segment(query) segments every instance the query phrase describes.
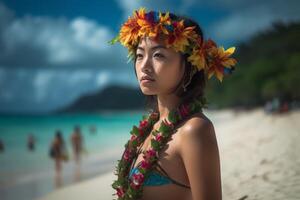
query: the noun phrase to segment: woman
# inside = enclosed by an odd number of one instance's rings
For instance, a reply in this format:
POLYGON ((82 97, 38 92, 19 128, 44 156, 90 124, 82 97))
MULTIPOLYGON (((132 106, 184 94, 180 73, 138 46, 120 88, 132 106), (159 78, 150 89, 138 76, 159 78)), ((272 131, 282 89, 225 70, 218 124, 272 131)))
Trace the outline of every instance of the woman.
POLYGON ((81 158, 81 154, 83 149, 82 148, 83 139, 81 134, 81 130, 79 126, 75 126, 74 131, 71 135, 71 142, 73 150, 74 157, 77 164, 79 164, 81 158))
POLYGON ((51 144, 50 151, 50 157, 54 159, 55 163, 55 166, 56 176, 59 177, 62 169, 62 161, 64 161, 68 160, 65 144, 62 134, 60 130, 57 130, 55 134, 55 136, 51 144))
POLYGON ((236 61, 229 57, 234 51, 234 47, 226 50, 217 47, 212 40, 204 41, 202 32, 198 24, 191 19, 167 13, 148 12, 143 8, 134 13, 122 27, 119 36, 111 42, 119 41, 123 45, 128 48, 130 57, 134 60, 135 70, 141 90, 150 101, 150 113, 141 120, 138 127, 134 126, 131 132, 131 139, 126 143, 124 152, 116 168, 116 174, 119 178, 111 185, 116 191, 117 199, 170 200, 178 199, 211 200, 218 200, 222 199, 219 151, 213 125, 211 121, 201 112, 204 105, 204 91, 206 80, 214 74, 221 82, 224 74, 232 71, 236 61))

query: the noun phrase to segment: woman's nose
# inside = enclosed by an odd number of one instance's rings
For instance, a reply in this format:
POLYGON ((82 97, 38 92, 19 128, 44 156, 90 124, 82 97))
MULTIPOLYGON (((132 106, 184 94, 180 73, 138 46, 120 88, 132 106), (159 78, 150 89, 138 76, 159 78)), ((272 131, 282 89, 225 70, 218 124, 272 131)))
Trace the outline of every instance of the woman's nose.
POLYGON ((141 71, 145 72, 148 71, 148 72, 152 71, 152 62, 150 58, 148 57, 150 56, 145 56, 143 62, 142 61, 141 71))

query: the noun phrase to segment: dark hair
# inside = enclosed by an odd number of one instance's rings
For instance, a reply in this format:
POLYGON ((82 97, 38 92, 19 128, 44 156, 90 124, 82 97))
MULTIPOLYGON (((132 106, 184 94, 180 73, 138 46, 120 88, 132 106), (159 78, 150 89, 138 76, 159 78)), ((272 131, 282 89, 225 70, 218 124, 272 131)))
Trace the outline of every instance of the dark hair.
POLYGON ((63 140, 62 132, 60 130, 56 130, 55 135, 55 136, 60 142, 64 143, 64 138, 63 140))
MULTIPOLYGON (((182 56, 182 60, 185 64, 185 71, 183 77, 176 87, 174 92, 175 92, 177 96, 181 98, 181 103, 187 103, 194 99, 195 98, 200 98, 204 97, 204 91, 206 84, 207 80, 205 74, 203 70, 200 71, 196 70, 193 75, 190 82, 186 87, 186 91, 184 91, 182 86, 187 83, 190 79, 191 74, 196 67, 197 66, 193 66, 188 60, 189 54, 185 53, 187 54, 181 54, 182 56)), ((170 17, 172 20, 179 21, 184 20, 184 26, 186 27, 190 27, 194 26, 195 27, 195 31, 202 39, 204 38, 202 30, 197 22, 196 22, 190 18, 183 16, 176 15, 172 13, 170 13, 170 17)), ((158 112, 157 100, 156 95, 144 95, 146 96, 146 100, 145 104, 146 108, 152 111, 158 112)), ((136 55, 134 58, 134 65, 135 67, 136 59, 136 55)), ((136 71, 135 69, 135 73, 137 77, 136 71)), ((161 13, 164 14, 166 13, 161 13)))
POLYGON ((74 130, 74 131, 79 132, 80 130, 80 126, 79 125, 75 125, 74 130))

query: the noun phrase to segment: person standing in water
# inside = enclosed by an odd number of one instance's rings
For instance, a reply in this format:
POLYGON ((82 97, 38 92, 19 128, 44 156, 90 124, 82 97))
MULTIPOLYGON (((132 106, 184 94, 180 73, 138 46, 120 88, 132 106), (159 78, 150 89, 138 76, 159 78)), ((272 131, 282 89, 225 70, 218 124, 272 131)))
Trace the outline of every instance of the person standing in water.
POLYGON ((55 170, 56 174, 55 178, 56 186, 59 187, 62 185, 61 175, 62 167, 62 162, 68 160, 68 157, 64 140, 62 134, 60 130, 57 130, 55 134, 55 136, 51 144, 50 151, 50 156, 53 160, 54 158, 55 166, 55 170))
POLYGON ((28 137, 27 143, 27 147, 29 151, 34 151, 35 149, 35 136, 34 138, 33 134, 30 134, 28 137))
POLYGON ((0 140, 0 153, 4 152, 5 149, 4 144, 2 140, 0 140))
POLYGON ((75 163, 79 163, 80 161, 83 145, 82 147, 83 142, 83 138, 81 132, 81 130, 79 126, 75 126, 74 128, 74 132, 71 135, 71 142, 73 151, 74 159, 77 162, 75 163))

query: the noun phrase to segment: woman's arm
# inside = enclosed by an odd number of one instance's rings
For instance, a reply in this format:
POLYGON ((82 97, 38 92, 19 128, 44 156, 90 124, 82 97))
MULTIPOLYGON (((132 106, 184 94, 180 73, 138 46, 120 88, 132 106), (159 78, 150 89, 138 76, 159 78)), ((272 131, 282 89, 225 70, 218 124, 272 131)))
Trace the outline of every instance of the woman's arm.
POLYGON ((179 149, 179 153, 182 159, 186 169, 190 184, 193 200, 221 200, 222 198, 221 178, 219 154, 217 142, 213 125, 209 120, 204 120, 200 118, 194 118, 189 121, 183 128, 181 136, 181 140, 179 149))

